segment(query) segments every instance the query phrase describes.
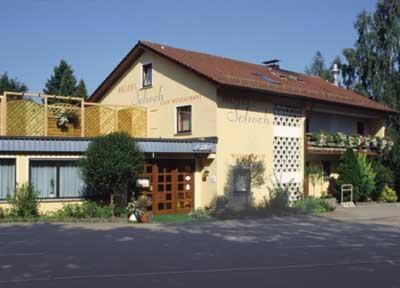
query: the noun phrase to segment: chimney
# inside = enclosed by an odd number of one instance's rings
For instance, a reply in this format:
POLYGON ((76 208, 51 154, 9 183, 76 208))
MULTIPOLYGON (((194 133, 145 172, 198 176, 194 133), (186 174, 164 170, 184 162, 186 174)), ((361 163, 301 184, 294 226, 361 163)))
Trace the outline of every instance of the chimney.
POLYGON ((335 86, 339 86, 339 71, 337 63, 334 63, 331 71, 333 75, 333 83, 335 86))
POLYGON ((276 59, 275 59, 271 60, 270 60, 262 62, 264 64, 269 68, 273 68, 278 69, 281 67, 279 66, 280 60, 276 59))

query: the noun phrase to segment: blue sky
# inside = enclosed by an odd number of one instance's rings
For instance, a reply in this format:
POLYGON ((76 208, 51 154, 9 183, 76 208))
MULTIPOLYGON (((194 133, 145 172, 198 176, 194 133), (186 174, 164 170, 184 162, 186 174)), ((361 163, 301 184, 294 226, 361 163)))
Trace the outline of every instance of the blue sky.
POLYGON ((7 71, 10 75, 27 84, 31 92, 40 92, 51 73, 53 68, 62 58, 67 60, 73 67, 77 76, 86 80, 89 92, 92 92, 139 39, 147 40, 177 47, 210 53, 257 63, 266 60, 275 58, 282 59, 282 68, 302 72, 309 63, 318 48, 329 62, 344 49, 353 45, 356 35, 353 25, 357 15, 363 10, 373 11, 377 0, 337 0, 333 1, 307 0, 230 1, 224 0, 204 1, 150 1, 64 0, 2 0, 0 4, 1 15, 0 30, 0 73, 7 71))

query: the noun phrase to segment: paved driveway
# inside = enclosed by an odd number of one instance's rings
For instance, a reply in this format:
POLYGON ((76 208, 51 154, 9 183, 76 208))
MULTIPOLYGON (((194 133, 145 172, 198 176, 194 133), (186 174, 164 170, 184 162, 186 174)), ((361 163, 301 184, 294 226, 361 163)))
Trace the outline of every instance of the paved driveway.
POLYGON ((400 228, 398 223, 375 223, 372 219, 354 221, 343 216, 350 212, 340 211, 319 217, 278 218, 236 221, 222 221, 198 224, 164 225, 68 224, 0 225, 0 287, 190 287, 381 287, 400 287, 400 228))

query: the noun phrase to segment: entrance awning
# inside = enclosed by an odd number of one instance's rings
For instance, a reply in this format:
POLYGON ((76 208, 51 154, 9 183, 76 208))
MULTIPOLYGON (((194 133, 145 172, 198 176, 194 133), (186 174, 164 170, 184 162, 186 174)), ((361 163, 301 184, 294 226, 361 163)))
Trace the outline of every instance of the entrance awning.
MULTIPOLYGON (((5 136, 0 138, 0 153, 59 153, 80 154, 85 152, 88 146, 93 139, 89 138, 54 137, 19 137, 5 136)), ((144 153, 175 153, 206 154, 215 153, 216 151, 217 137, 207 137, 205 138, 173 139, 161 138, 141 138, 136 140, 144 153)))

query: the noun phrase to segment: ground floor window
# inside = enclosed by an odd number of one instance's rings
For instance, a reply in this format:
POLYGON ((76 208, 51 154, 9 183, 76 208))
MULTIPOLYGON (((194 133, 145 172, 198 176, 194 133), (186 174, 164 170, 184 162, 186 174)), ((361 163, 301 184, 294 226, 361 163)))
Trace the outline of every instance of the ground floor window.
POLYGON ((48 160, 30 160, 30 180, 38 191, 39 195, 39 198, 71 198, 82 197, 85 185, 80 176, 78 165, 78 161, 74 160, 62 160, 58 161, 48 160))
POLYGON ((0 159, 0 199, 5 199, 9 195, 13 195, 16 187, 16 163, 15 159, 0 159))

